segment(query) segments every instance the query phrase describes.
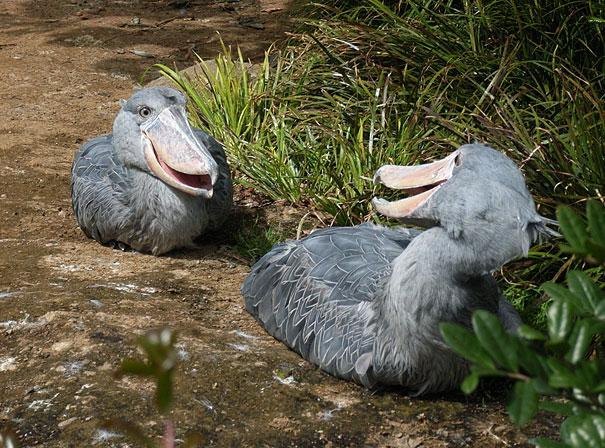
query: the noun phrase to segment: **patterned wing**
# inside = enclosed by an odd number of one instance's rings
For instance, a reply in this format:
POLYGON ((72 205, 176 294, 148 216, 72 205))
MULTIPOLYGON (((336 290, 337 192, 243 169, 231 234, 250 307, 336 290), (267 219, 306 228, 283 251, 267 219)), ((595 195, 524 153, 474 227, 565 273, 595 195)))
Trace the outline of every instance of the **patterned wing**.
POLYGON ((310 361, 336 376, 365 383, 362 369, 355 365, 371 352, 373 343, 372 302, 382 284, 391 275, 391 261, 400 254, 418 232, 411 230, 393 230, 368 224, 354 227, 325 229, 315 232, 303 240, 287 242, 276 246, 256 263, 242 288, 247 310, 259 320, 270 334, 282 341, 310 361))
POLYGON ((204 144, 209 150, 212 156, 218 165, 219 173, 217 181, 214 187, 214 193, 208 207, 209 221, 209 225, 211 229, 215 229, 221 226, 225 220, 232 207, 232 182, 227 158, 222 145, 213 138, 204 132, 198 129, 194 129, 195 134, 204 144))
POLYGON ((72 168, 72 204, 76 218, 80 227, 88 236, 105 243, 118 239, 122 230, 128 222, 128 207, 123 202, 126 198, 125 192, 128 188, 128 173, 121 163, 116 160, 112 150, 111 135, 104 135, 96 138, 84 144, 75 156, 72 168))

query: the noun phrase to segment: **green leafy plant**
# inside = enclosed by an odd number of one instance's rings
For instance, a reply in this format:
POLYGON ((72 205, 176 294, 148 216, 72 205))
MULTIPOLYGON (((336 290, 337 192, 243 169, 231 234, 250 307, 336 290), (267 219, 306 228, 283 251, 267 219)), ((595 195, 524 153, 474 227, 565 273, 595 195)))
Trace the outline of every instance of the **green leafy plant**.
POLYGON ((282 50, 271 50, 254 71, 241 55, 225 48, 213 67, 201 60, 203 76, 191 79, 164 65, 159 70, 184 89, 191 99, 193 121, 225 143, 232 165, 240 172, 238 179, 270 197, 295 203, 302 200, 333 216, 337 224, 353 224, 369 219, 369 198, 373 193, 372 174, 382 163, 408 164, 442 154, 464 143, 480 140, 504 151, 524 167, 530 187, 543 207, 553 208, 554 203, 599 196, 598 190, 605 182, 605 167, 600 140, 605 131, 604 87, 605 39, 602 2, 588 0, 533 2, 518 0, 488 0, 480 2, 429 0, 355 2, 334 0, 314 4, 304 21, 304 31, 296 34, 282 50))
POLYGON ((258 222, 255 222, 244 228, 237 234, 235 247, 239 254, 252 261, 256 261, 273 247, 277 243, 284 240, 286 232, 281 228, 268 225, 265 226, 258 222))
MULTIPOLYGON (((281 49, 271 49, 255 70, 240 54, 225 47, 214 63, 200 62, 204 76, 189 78, 163 65, 159 70, 182 88, 190 97, 192 121, 225 144, 237 181, 269 197, 321 211, 339 225, 356 224, 373 218, 368 200, 376 193, 370 178, 383 163, 410 164, 441 156, 462 144, 477 141, 488 143, 514 159, 523 169, 529 187, 543 215, 553 214, 556 204, 581 202, 589 198, 601 198, 605 177, 602 138, 605 133, 605 8, 600 0, 547 0, 539 3, 520 0, 486 0, 479 2, 431 0, 370 0, 366 1, 328 0, 304 8, 300 29, 281 49)), ((560 280, 581 261, 549 243, 531 252, 530 258, 507 266, 501 278, 506 296, 515 297, 526 320, 539 327, 545 320, 546 296, 537 286, 549 279, 560 280)))
MULTIPOLYGON (((158 410, 165 418, 165 428, 160 445, 155 444, 152 439, 146 436, 141 428, 136 424, 116 418, 105 422, 104 427, 108 429, 118 430, 126 435, 139 444, 147 448, 159 447, 164 448, 175 448, 175 430, 173 422, 167 416, 173 401, 173 375, 177 364, 178 356, 175 346, 176 336, 174 332, 167 328, 150 331, 138 339, 138 344, 145 354, 147 359, 141 360, 128 358, 122 361, 120 369, 116 372, 116 376, 133 375, 151 379, 156 383, 155 401, 158 410)), ((192 434, 186 438, 183 447, 190 448, 200 446, 200 435, 192 434)))
MULTIPOLYGON (((503 376, 515 380, 511 399, 507 407, 511 419, 520 426, 529 423, 540 409, 565 416, 560 429, 561 441, 556 441, 540 438, 533 440, 537 446, 547 448, 575 448, 605 446, 605 325, 605 295, 602 279, 592 279, 584 270, 570 270, 566 277, 567 287, 550 281, 542 285, 542 289, 551 298, 547 311, 547 332, 544 333, 526 325, 520 327, 517 335, 507 334, 496 316, 486 311, 475 311, 472 320, 473 331, 452 323, 441 323, 441 332, 446 342, 458 353, 471 362, 470 373, 460 387, 466 394, 475 390, 482 376, 503 376)), ((557 215, 566 243, 565 250, 587 259, 590 263, 605 264, 605 208, 595 200, 587 202, 585 219, 569 208, 562 206, 557 209, 557 215)))

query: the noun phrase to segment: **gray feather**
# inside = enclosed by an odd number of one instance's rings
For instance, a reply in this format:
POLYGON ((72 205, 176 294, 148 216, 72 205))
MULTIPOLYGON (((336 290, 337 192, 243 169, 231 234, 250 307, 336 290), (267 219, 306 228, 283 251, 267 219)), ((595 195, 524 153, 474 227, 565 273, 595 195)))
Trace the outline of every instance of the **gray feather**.
POLYGON ((192 130, 193 134, 209 154, 211 162, 217 169, 212 198, 191 195, 165 183, 151 172, 144 155, 142 131, 138 109, 142 103, 154 106, 157 113, 170 107, 184 107, 184 96, 174 89, 160 88, 139 90, 124 106, 114 121, 114 134, 98 137, 84 144, 74 157, 71 188, 73 209, 79 225, 88 236, 105 244, 115 242, 123 243, 139 251, 161 254, 176 248, 192 245, 192 241, 207 231, 218 229, 228 216, 232 205, 232 184, 226 156, 223 147, 214 139, 199 129, 192 130))
POLYGON ((290 241, 277 245, 254 265, 242 288, 246 308, 270 334, 330 374, 371 387, 381 384, 403 386, 417 394, 447 390, 457 386, 468 372, 468 364, 454 353, 442 340, 439 330, 440 322, 454 322, 470 328, 473 311, 482 309, 497 313, 508 332, 515 332, 521 323, 519 315, 502 296, 491 273, 511 259, 523 256, 545 227, 546 220, 538 215, 520 172, 508 158, 492 149, 481 145, 467 145, 459 149, 453 175, 426 200, 407 213, 414 220, 434 225, 423 232, 407 229, 390 229, 369 224, 348 228, 335 228, 320 230, 299 241, 290 241))

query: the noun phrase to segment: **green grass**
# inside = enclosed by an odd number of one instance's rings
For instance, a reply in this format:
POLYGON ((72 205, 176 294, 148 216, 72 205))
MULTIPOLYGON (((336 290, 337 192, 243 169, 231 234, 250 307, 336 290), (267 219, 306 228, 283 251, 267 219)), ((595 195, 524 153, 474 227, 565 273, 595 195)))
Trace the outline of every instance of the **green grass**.
POLYGON ((560 202, 571 203, 598 196, 605 181, 604 150, 601 137, 605 134, 603 24, 597 20, 603 12, 596 2, 548 1, 548 5, 511 1, 493 0, 480 3, 481 8, 468 6, 468 2, 418 1, 406 2, 406 9, 391 8, 376 0, 370 0, 360 7, 337 9, 320 6, 315 19, 307 21, 308 32, 297 36, 283 51, 271 50, 255 77, 250 75, 240 54, 235 59, 228 48, 217 59, 218 71, 207 71, 208 84, 185 79, 165 66, 161 70, 184 88, 192 100, 194 120, 225 143, 242 180, 272 198, 295 202, 308 198, 314 206, 334 216, 335 223, 350 224, 369 219, 368 199, 374 193, 369 178, 382 163, 411 163, 450 151, 461 144, 480 140, 506 152, 522 166, 539 203, 550 208, 560 202))
POLYGON ((240 255, 252 261, 256 261, 266 253, 276 244, 287 239, 288 233, 280 227, 276 227, 261 223, 258 220, 252 224, 241 229, 236 238, 235 248, 240 255))
MULTIPOLYGON (((389 1, 369 0, 365 2, 327 1, 310 9, 299 34, 280 50, 272 49, 252 76, 242 56, 226 48, 216 59, 217 71, 206 68, 206 79, 187 79, 165 66, 159 69, 189 93, 193 121, 225 144, 238 181, 272 198, 317 209, 332 217, 332 224, 349 225, 375 218, 369 204, 376 191, 370 179, 377 168, 386 163, 411 164, 444 155, 462 144, 480 140, 506 153, 522 167, 541 213, 551 217, 557 203, 580 205, 589 197, 602 198, 605 181, 605 102, 605 3, 588 0, 528 2, 520 0, 489 0, 477 1, 431 0, 389 1)), ((574 263, 547 244, 526 262, 514 265, 503 274, 509 280, 508 293, 522 303, 540 301, 535 286, 569 268, 574 263)))

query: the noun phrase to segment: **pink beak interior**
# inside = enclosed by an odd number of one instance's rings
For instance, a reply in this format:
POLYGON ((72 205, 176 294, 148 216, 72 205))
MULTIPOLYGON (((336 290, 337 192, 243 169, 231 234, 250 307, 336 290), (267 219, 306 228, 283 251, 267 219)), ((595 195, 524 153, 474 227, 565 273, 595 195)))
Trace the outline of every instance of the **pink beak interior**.
POLYGON ((411 215, 420 207, 427 202, 432 195, 440 188, 441 184, 447 181, 452 175, 459 152, 455 151, 445 158, 428 164, 409 166, 385 165, 378 170, 374 177, 374 182, 382 184, 390 188, 401 190, 412 195, 407 198, 391 202, 375 197, 372 202, 378 213, 388 217, 399 218, 405 218, 411 215))

